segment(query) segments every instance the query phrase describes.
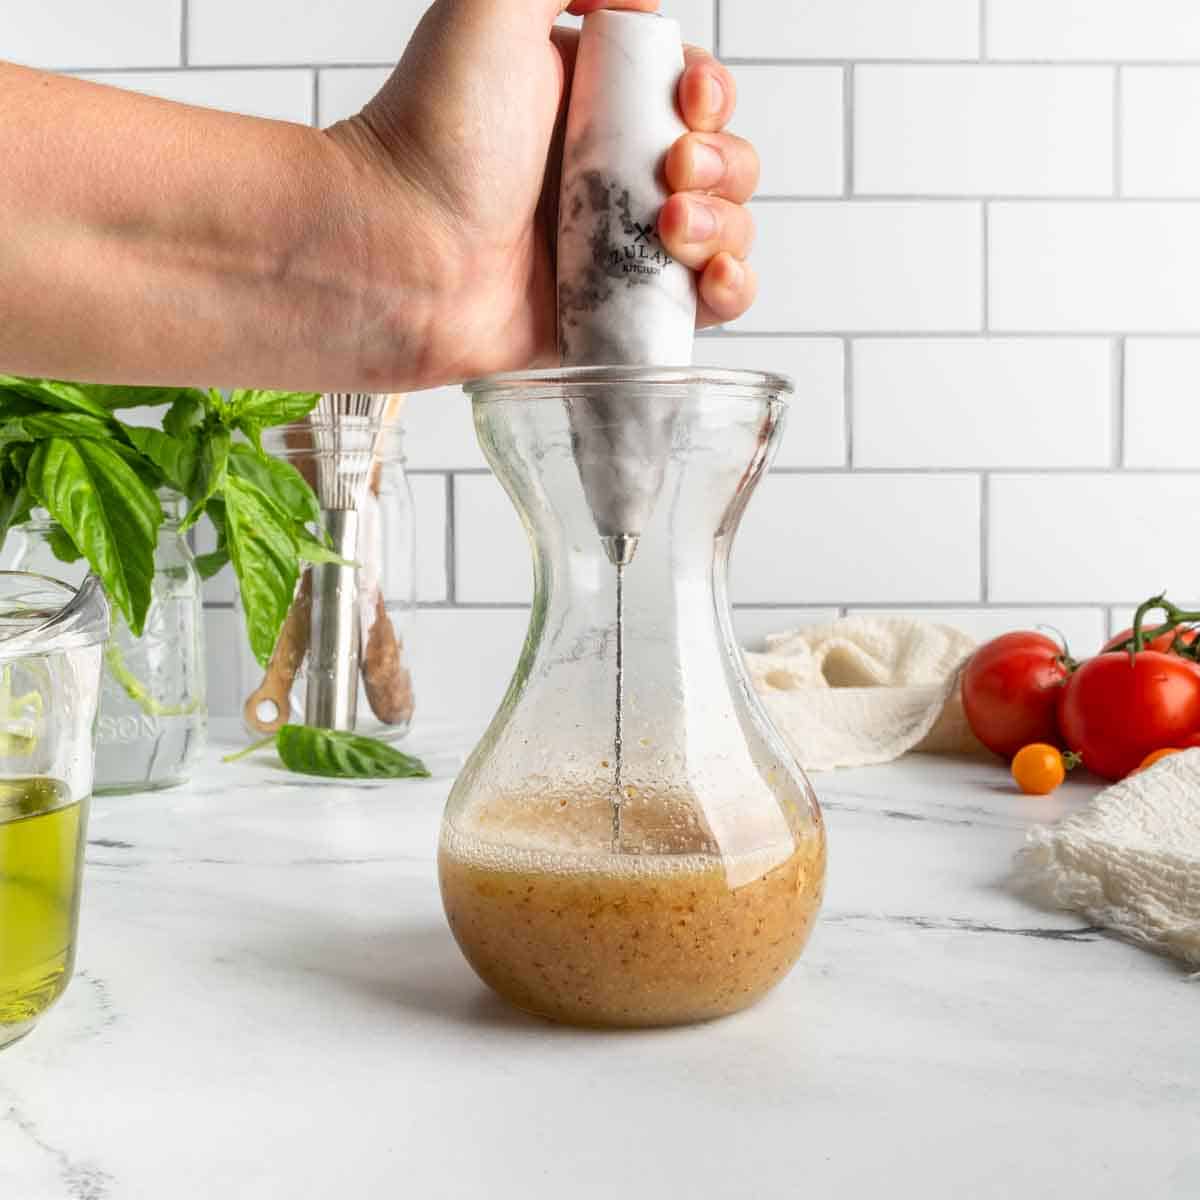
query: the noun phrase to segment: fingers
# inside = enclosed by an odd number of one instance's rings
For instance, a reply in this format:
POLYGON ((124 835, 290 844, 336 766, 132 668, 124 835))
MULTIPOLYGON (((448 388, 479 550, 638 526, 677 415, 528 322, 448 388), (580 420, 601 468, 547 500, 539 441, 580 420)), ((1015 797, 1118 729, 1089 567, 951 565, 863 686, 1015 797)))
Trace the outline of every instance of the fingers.
POLYGON ((559 11, 568 11, 572 14, 581 16, 602 9, 626 10, 646 12, 657 11, 660 0, 560 0, 559 11))
MULTIPOLYGON (((680 263, 700 273, 698 325, 703 328, 735 320, 751 308, 757 292, 757 275, 745 260, 754 241, 754 220, 742 205, 753 195, 759 180, 760 163, 754 147, 745 140, 722 132, 732 118, 738 96, 733 75, 708 52, 688 45, 685 49, 685 68, 678 87, 678 107, 691 132, 678 140, 668 153, 665 171, 672 194, 660 213, 658 231, 666 250, 680 263)), ((562 9, 579 16, 604 8, 650 12, 658 10, 658 0, 562 0, 562 9)))
POLYGON ((751 307, 757 294, 757 277, 752 267, 728 254, 722 254, 714 258, 699 279, 700 304, 698 314, 698 327, 703 328, 726 323, 737 319, 751 307))
POLYGON ((693 191, 704 192, 741 204, 750 199, 758 184, 760 167, 758 154, 752 144, 734 135, 723 133, 688 133, 675 142, 668 154, 665 167, 667 182, 673 192, 693 191))
POLYGON ((685 123, 693 130, 711 132, 723 129, 732 118, 737 98, 736 84, 732 73, 707 52, 696 47, 688 46, 685 50, 686 66, 678 88, 678 103, 685 123))
POLYGON ((659 234, 667 250, 675 259, 693 270, 703 270, 718 254, 727 253, 744 260, 748 255, 754 240, 754 220, 747 209, 723 199, 694 192, 673 194, 664 205, 659 218, 659 234))

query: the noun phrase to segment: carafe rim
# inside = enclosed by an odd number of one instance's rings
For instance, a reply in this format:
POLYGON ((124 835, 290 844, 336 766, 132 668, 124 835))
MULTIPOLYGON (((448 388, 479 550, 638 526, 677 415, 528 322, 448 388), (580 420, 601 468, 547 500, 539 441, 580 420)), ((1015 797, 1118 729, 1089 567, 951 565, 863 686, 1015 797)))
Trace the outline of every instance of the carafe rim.
POLYGON ((464 382, 463 391, 477 403, 518 398, 523 400, 560 399, 562 389, 579 390, 593 387, 608 389, 618 386, 662 389, 667 392, 698 387, 719 387, 726 398, 735 398, 740 391, 747 398, 771 400, 784 405, 795 391, 793 381, 786 375, 770 372, 699 366, 639 366, 619 365, 558 368, 493 374, 464 382))
POLYGON ((8 629, 0 627, 0 661, 6 661, 36 653, 50 653, 93 645, 106 641, 109 635, 109 608, 98 577, 90 572, 77 588, 64 581, 32 572, 2 571, 0 575, 0 625, 5 621, 13 622, 8 629))

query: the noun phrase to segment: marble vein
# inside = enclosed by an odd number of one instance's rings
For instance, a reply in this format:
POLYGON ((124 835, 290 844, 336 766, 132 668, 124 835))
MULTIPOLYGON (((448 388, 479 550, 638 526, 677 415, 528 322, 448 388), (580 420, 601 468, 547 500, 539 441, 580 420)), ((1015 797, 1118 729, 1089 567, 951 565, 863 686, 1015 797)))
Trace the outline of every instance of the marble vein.
POLYGON ((826 913, 820 918, 823 922, 833 924, 876 922, 901 925, 921 930, 976 933, 989 933, 1066 942, 1094 942, 1106 936, 1101 926, 1084 926, 1073 928, 1039 927, 1013 927, 959 918, 934 918, 925 916, 900 914, 844 913, 826 913))
POLYGON ((51 1158, 55 1165, 64 1189, 64 1196, 70 1200, 108 1200, 113 1177, 101 1168, 88 1162, 75 1160, 60 1148, 48 1142, 40 1132, 37 1125, 15 1104, 10 1103, 0 1119, 17 1130, 40 1151, 51 1158))

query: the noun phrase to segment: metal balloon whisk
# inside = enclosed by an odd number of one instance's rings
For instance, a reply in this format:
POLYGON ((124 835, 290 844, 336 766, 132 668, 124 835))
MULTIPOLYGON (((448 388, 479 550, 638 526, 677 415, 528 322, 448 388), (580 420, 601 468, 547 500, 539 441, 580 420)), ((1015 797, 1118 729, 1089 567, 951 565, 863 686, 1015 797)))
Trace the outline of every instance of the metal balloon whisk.
POLYGON ((359 686, 361 637, 357 600, 357 567, 360 509, 369 479, 387 396, 358 393, 332 393, 323 395, 308 419, 314 434, 317 494, 322 511, 322 524, 330 540, 331 550, 344 562, 315 564, 312 568, 312 593, 309 660, 307 669, 305 718, 307 725, 336 730, 352 730, 356 724, 359 686))

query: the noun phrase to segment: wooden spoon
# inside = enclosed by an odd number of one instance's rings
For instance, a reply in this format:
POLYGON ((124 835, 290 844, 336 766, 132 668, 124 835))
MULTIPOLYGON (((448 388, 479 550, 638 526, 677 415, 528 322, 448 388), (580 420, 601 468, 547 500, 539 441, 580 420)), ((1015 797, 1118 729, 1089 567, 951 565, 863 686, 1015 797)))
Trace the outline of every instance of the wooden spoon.
POLYGON ((305 570, 299 589, 287 616, 261 684, 247 699, 243 712, 245 723, 251 728, 264 735, 276 734, 290 719, 292 690, 296 675, 307 653, 311 615, 311 570, 305 570))

